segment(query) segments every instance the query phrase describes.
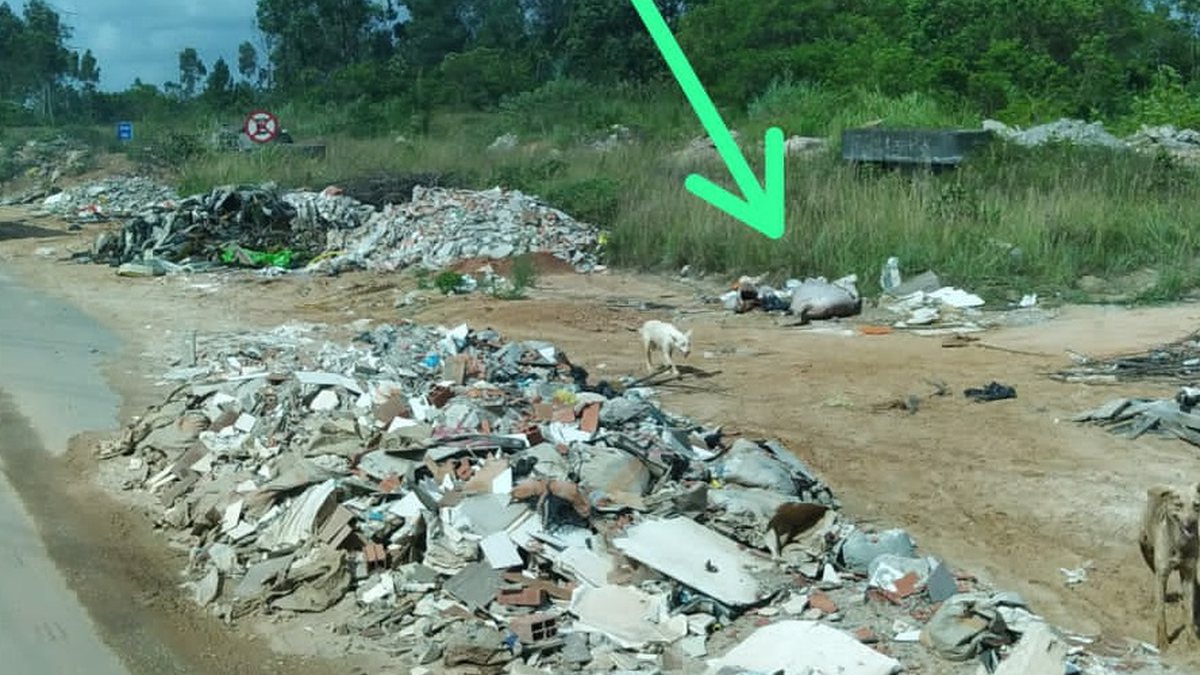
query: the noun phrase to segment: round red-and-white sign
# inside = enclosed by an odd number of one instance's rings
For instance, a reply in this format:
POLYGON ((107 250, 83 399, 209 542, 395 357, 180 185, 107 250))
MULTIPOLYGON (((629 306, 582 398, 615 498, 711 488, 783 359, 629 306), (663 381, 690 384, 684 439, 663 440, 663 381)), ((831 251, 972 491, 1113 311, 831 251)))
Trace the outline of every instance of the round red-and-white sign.
POLYGON ((275 139, 280 130, 280 124, 278 118, 272 113, 265 110, 257 110, 252 112, 246 117, 243 127, 244 133, 253 141, 259 143, 266 143, 275 139))

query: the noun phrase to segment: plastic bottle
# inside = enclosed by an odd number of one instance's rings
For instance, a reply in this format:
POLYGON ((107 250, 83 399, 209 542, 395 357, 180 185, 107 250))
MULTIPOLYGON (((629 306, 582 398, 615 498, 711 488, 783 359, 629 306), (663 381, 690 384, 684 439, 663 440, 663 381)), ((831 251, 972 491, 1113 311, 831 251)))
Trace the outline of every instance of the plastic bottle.
POLYGON ((897 256, 890 256, 886 261, 882 268, 880 276, 880 285, 883 291, 887 292, 901 284, 902 280, 899 268, 899 262, 897 256))

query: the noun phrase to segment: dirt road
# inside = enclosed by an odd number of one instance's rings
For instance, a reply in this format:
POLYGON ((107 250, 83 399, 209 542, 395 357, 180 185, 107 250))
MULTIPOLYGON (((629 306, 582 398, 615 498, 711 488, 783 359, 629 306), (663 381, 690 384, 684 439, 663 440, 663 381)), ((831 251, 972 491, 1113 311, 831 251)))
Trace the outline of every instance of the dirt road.
MULTIPOLYGON (((648 301, 691 312, 675 320, 694 329, 696 346, 683 379, 660 387, 667 407, 744 434, 778 436, 828 481, 855 517, 909 529, 922 548, 1003 587, 1022 593, 1037 611, 1058 624, 1080 632, 1153 639, 1150 575, 1136 550, 1136 520, 1147 486, 1157 481, 1183 481, 1200 474, 1200 453, 1182 442, 1147 438, 1131 441, 1066 421, 1079 411, 1118 396, 1171 394, 1163 388, 1068 385, 1049 380, 1044 373, 1067 365, 1063 349, 1100 353, 1139 349, 1174 339, 1196 328, 1200 310, 1195 304, 1140 310, 1066 307, 1053 322, 990 331, 986 342, 1046 356, 1030 356, 974 347, 944 349, 939 339, 897 334, 844 337, 780 328, 764 315, 726 316, 696 303, 693 289, 679 281, 625 274, 543 276, 529 301, 501 301, 483 297, 437 298, 406 308, 395 305, 413 286, 402 276, 355 274, 334 278, 257 279, 250 275, 121 279, 110 268, 56 263, 32 254, 37 246, 80 249, 91 235, 50 240, 23 240, 0 245, 0 261, 29 283, 64 298, 107 323, 146 357, 123 362, 119 386, 131 412, 155 397, 143 379, 163 357, 183 355, 189 331, 274 324, 292 319, 344 325, 362 319, 490 326, 512 337, 552 340, 597 378, 637 372, 642 368, 635 334, 623 329, 649 318, 669 318, 669 310, 638 311, 630 300, 648 301), (932 390, 926 378, 947 382, 951 396, 926 398, 917 413, 874 410, 874 404, 932 390), (1016 386, 1016 400, 970 403, 961 391, 992 379, 1016 386), (1059 568, 1073 568, 1092 561, 1087 582, 1067 587, 1059 568)), ((1200 660, 1174 651, 1166 658, 1175 664, 1194 668, 1200 660)))

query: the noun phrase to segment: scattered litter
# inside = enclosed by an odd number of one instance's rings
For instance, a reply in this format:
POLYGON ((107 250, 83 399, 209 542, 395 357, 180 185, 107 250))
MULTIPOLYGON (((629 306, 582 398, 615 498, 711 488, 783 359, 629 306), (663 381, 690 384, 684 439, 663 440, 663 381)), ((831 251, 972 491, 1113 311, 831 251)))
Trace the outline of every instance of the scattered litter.
POLYGON ((1003 400, 1016 398, 1016 389, 1010 386, 993 381, 981 388, 969 388, 964 391, 964 395, 971 400, 978 402, 985 402, 1003 400))
POLYGON ((1075 569, 1059 568, 1059 571, 1065 576, 1065 585, 1070 586, 1079 585, 1086 582, 1088 578, 1088 571, 1093 565, 1092 561, 1087 561, 1075 569))
POLYGON ((1076 365, 1053 374, 1052 379, 1068 382, 1106 383, 1145 380, 1160 381, 1183 385, 1192 384, 1200 374, 1200 332, 1195 332, 1179 340, 1141 352, 1125 354, 1103 359, 1096 359, 1068 351, 1076 365))
POLYGON ((1072 419, 1076 422, 1093 422, 1107 427, 1110 432, 1135 439, 1147 433, 1176 437, 1200 447, 1200 414, 1194 413, 1194 407, 1200 400, 1200 390, 1192 387, 1182 387, 1173 399, 1136 399, 1122 398, 1112 400, 1098 408, 1081 413, 1072 419))

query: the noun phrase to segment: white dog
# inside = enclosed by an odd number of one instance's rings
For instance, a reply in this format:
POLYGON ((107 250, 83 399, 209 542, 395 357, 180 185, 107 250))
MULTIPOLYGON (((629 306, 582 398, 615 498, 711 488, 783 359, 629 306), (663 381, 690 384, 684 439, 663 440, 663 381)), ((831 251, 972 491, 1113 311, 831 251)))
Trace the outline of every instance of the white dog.
POLYGON ((672 374, 678 376, 679 372, 671 357, 672 353, 676 351, 680 352, 685 358, 690 354, 692 329, 682 332, 672 324, 656 320, 648 320, 642 325, 641 334, 645 357, 645 364, 648 372, 653 372, 654 368, 651 362, 651 354, 654 348, 658 349, 662 355, 665 363, 670 367, 672 374))

